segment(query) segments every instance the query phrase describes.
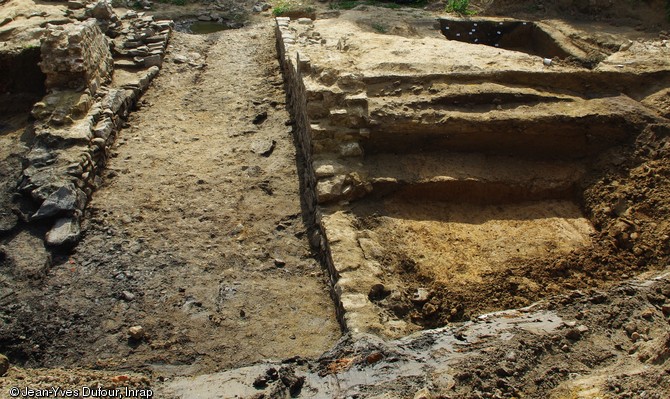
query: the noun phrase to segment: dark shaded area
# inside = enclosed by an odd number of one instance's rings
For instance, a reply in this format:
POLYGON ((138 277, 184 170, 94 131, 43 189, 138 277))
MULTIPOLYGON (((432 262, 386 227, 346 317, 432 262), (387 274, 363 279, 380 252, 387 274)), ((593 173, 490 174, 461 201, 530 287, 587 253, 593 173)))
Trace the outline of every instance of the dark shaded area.
POLYGON ((28 47, 17 53, 0 53, 0 97, 0 115, 10 114, 28 111, 36 101, 43 97, 45 93, 45 81, 46 77, 42 72, 38 64, 41 58, 40 47, 28 47))
POLYGON ((508 21, 500 22, 496 21, 468 20, 459 21, 440 19, 441 31, 447 39, 468 43, 485 45, 529 54, 547 58, 565 58, 572 56, 559 45, 553 37, 532 22, 518 21, 508 21))

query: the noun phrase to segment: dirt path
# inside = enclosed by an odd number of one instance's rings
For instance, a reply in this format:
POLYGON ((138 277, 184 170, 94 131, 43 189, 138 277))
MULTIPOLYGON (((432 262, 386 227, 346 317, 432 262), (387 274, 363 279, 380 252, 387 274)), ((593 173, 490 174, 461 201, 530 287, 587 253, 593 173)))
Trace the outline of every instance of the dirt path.
POLYGON ((275 55, 272 25, 267 21, 244 28, 200 37, 175 32, 163 72, 143 99, 144 107, 132 115, 128 127, 121 132, 101 188, 92 198, 84 239, 69 257, 55 260, 54 265, 37 290, 23 292, 15 327, 31 338, 22 355, 30 365, 90 367, 121 370, 154 371, 154 376, 191 375, 248 364, 266 358, 319 355, 330 347, 341 335, 323 272, 310 253, 301 216, 294 148, 284 100, 281 77, 275 55), (147 336, 140 340, 128 339, 129 327, 141 325, 147 336))

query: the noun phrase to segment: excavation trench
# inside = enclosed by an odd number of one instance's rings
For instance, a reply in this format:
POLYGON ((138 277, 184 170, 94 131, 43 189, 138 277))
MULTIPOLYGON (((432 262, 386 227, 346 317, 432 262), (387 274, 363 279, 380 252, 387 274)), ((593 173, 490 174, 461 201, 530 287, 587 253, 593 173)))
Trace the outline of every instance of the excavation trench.
MULTIPOLYGON (((358 40, 343 41, 336 23, 320 19, 309 23, 277 18, 278 45, 299 145, 307 162, 304 198, 317 231, 310 242, 318 247, 331 277, 342 323, 354 333, 370 333, 397 338, 417 330, 470 319, 484 313, 523 306, 585 284, 582 272, 569 269, 576 259, 597 247, 600 233, 593 224, 594 202, 585 199, 603 173, 602 161, 611 149, 626 146, 649 125, 659 121, 657 115, 632 98, 635 86, 598 85, 614 72, 585 74, 582 65, 566 65, 552 70, 537 57, 557 58, 582 57, 584 52, 555 29, 536 23, 508 20, 439 20, 442 34, 450 40, 440 42, 428 31, 423 38, 401 40, 404 48, 428 49, 410 61, 401 57, 409 54, 379 34, 357 31, 358 40), (314 38, 338 44, 326 54, 315 43, 314 38), (352 71, 350 65, 368 65, 369 72, 352 71), (466 60, 448 56, 458 51, 466 60)), ((601 285, 610 279, 612 265, 593 263, 588 285, 601 285)), ((339 18, 357 29, 362 25, 353 12, 339 18)), ((634 81, 638 77, 621 72, 614 82, 634 81)))
POLYGON ((556 39, 544 30, 537 24, 533 22, 507 20, 503 21, 473 20, 456 20, 440 19, 441 31, 448 40, 454 40, 468 43, 485 45, 508 50, 517 51, 548 58, 558 57, 563 58, 573 55, 559 44, 556 39))
POLYGON ((228 21, 202 21, 195 19, 183 19, 175 23, 175 29, 184 33, 200 35, 205 35, 228 30, 233 29, 238 29, 242 27, 242 25, 228 21))

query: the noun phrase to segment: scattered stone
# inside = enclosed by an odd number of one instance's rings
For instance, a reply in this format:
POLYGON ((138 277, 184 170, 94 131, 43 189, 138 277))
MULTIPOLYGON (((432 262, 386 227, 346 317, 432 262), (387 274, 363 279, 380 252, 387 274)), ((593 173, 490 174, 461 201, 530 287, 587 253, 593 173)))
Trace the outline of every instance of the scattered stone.
POLYGON ((380 352, 374 352, 372 353, 366 357, 366 362, 369 364, 373 364, 383 359, 383 354, 380 352))
POLYGON ((340 155, 343 157, 358 157, 363 156, 363 150, 358 142, 351 142, 349 143, 345 143, 340 145, 340 155))
POLYGON ((279 258, 275 258, 274 261, 274 263, 277 268, 281 268, 285 266, 286 264, 286 263, 283 259, 279 258))
POLYGON ((645 319, 650 320, 652 319, 655 313, 654 309, 650 308, 648 308, 641 312, 640 316, 645 319))
POLYGON ((624 326, 624 329, 629 337, 635 332, 637 331, 638 327, 636 323, 632 321, 631 321, 624 326))
POLYGON ((262 156, 267 157, 271 155, 276 145, 276 141, 269 139, 260 139, 253 142, 251 148, 252 152, 262 156))
POLYGON ((430 299, 432 292, 425 288, 417 288, 411 299, 412 302, 416 304, 422 304, 426 302, 430 299))
POLYGON ((83 207, 83 204, 85 195, 73 186, 70 185, 66 186, 62 186, 48 196, 37 211, 33 216, 33 219, 38 219, 50 217, 63 213, 72 212, 83 207))
POLYGON ((81 235, 81 230, 79 222, 75 217, 66 217, 57 220, 53 227, 46 235, 46 243, 51 246, 66 246, 75 244, 79 239, 81 235))
POLYGON ((266 111, 263 111, 255 116, 252 122, 253 124, 258 125, 262 123, 267 119, 268 115, 266 111))
POLYGON ((428 389, 429 388, 424 387, 415 393, 414 398, 415 399, 432 399, 433 397, 428 389))
POLYGON ((178 54, 173 57, 173 62, 176 64, 184 64, 189 62, 190 61, 189 58, 183 55, 179 54, 178 54))
POLYGON ((0 354, 0 376, 4 376, 7 372, 9 370, 10 364, 9 359, 4 355, 0 354))
POLYGON ((85 3, 81 1, 69 0, 67 3, 68 8, 74 10, 81 9, 85 7, 85 3))
POLYGON ((508 377, 513 375, 514 371, 508 367, 502 366, 496 369, 496 375, 502 378, 508 377))
POLYGON ((257 3, 257 4, 253 6, 252 10, 254 11, 252 12, 258 13, 266 11, 270 9, 271 7, 271 5, 267 3, 257 3))
POLYGON ((238 223, 232 231, 231 229, 230 235, 236 235, 240 233, 244 230, 244 226, 240 223, 238 223))
POLYGON ((627 40, 626 42, 620 45, 619 50, 620 52, 626 51, 630 49, 634 43, 632 40, 627 40))
POLYGON ((134 300, 135 299, 135 295, 132 293, 128 291, 123 291, 122 293, 122 297, 124 300, 129 302, 134 300))
POLYGON ((279 372, 274 368, 272 367, 267 370, 266 371, 266 375, 269 381, 277 381, 279 378, 279 372))
POLYGON ((286 367, 282 367, 279 371, 280 380, 288 389, 291 397, 295 397, 299 395, 304 384, 305 380, 305 376, 296 376, 293 368, 286 367))
POLYGON ((581 338, 581 334, 579 332, 576 328, 572 328, 566 332, 566 338, 570 339, 571 340, 578 340, 581 338))
POLYGON ((662 305, 661 310, 665 317, 670 316, 670 304, 666 304, 662 305))
POLYGON ((259 389, 264 389, 268 384, 268 379, 264 376, 259 376, 254 380, 253 384, 254 388, 259 389))
POLYGON ((129 328, 128 333, 130 338, 137 341, 142 340, 145 336, 145 331, 143 327, 138 325, 139 326, 134 326, 129 328))

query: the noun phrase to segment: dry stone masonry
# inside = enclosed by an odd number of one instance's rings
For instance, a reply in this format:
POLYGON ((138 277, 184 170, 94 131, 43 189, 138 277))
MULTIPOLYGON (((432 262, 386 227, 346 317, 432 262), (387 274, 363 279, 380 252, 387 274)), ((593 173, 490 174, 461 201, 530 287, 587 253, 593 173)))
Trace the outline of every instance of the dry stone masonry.
POLYGON ((33 107, 32 113, 36 120, 34 124, 34 138, 19 187, 20 192, 38 204, 38 209, 27 218, 32 221, 53 220, 53 226, 46 236, 46 243, 53 246, 71 245, 77 242, 81 233, 80 224, 83 211, 91 194, 100 183, 99 172, 105 165, 109 149, 126 117, 159 70, 172 27, 172 21, 154 21, 153 17, 130 11, 119 19, 106 1, 101 1, 76 10, 79 20, 63 25, 49 26, 42 40, 41 50, 42 58, 40 65, 46 77, 47 95, 33 107))
POLYGON ((42 42, 41 49, 42 58, 41 67, 46 76, 46 87, 48 91, 86 88, 92 93, 96 93, 102 85, 109 83, 113 72, 113 61, 106 38, 102 33, 95 19, 59 26, 51 26, 42 42))

